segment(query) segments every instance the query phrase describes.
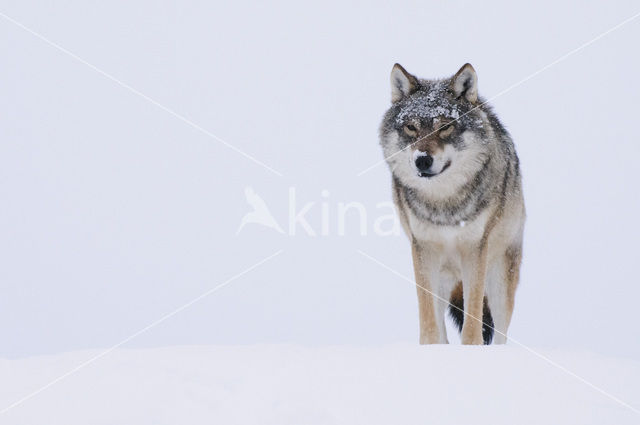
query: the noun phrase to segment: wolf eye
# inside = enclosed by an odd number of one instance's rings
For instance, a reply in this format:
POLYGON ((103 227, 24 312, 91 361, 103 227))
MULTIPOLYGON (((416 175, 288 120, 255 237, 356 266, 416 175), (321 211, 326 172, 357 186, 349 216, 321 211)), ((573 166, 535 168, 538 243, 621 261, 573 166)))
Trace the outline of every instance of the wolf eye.
POLYGON ((412 136, 417 134, 417 129, 415 125, 412 124, 408 124, 404 126, 404 129, 405 133, 412 136))
POLYGON ((443 126, 440 130, 439 133, 439 137, 441 138, 445 138, 452 134, 453 130, 454 129, 452 124, 448 124, 450 125, 443 126))

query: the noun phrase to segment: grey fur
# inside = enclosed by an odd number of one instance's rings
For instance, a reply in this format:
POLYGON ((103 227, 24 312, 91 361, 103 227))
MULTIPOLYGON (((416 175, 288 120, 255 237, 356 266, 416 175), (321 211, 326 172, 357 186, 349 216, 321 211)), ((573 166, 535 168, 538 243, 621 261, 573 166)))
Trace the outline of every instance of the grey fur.
MULTIPOLYGON (((389 149, 389 135, 396 133, 402 141, 393 147, 398 151, 407 147, 416 140, 401 132, 405 123, 415 118, 432 131, 433 119, 440 116, 456 121, 456 128, 453 135, 447 141, 458 151, 464 151, 467 147, 461 136, 465 132, 473 132, 483 145, 483 151, 477 160, 482 162, 482 166, 455 195, 447 199, 431 199, 421 194, 419 187, 404 183, 399 176, 393 175, 393 184, 399 187, 413 212, 418 216, 435 224, 444 225, 457 225, 462 221, 467 222, 473 220, 494 199, 505 198, 508 191, 516 195, 521 189, 519 162, 512 139, 491 108, 480 97, 478 108, 463 98, 456 99, 451 88, 452 79, 431 80, 420 79, 418 87, 414 93, 391 106, 385 114, 380 129, 380 139, 386 153, 389 149)), ((395 165, 392 158, 389 162, 391 169, 395 165)))
MULTIPOLYGON (((470 344, 489 343, 495 325, 495 343, 505 343, 519 277, 525 214, 519 160, 511 137, 492 110, 478 94, 476 73, 471 65, 465 64, 452 78, 433 80, 417 79, 396 63, 391 73, 392 105, 384 115, 380 129, 380 140, 386 160, 392 172, 393 194, 403 227, 411 242, 417 287, 440 299, 450 300, 458 287, 463 293, 465 315, 462 329, 462 343, 470 344), (484 323, 480 327, 467 317, 483 317, 484 323)), ((446 332, 440 301, 427 299, 419 290, 420 343, 447 343, 446 332)))

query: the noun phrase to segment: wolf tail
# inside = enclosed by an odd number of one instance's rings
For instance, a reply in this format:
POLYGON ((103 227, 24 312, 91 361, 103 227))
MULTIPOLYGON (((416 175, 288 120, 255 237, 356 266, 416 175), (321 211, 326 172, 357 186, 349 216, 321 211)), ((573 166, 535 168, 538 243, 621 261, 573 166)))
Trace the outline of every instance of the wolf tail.
MULTIPOLYGON (((449 314, 457 328, 461 333, 464 320, 464 306, 462 286, 460 282, 453 291, 450 299, 449 314)), ((483 303, 483 325, 482 332, 484 344, 489 345, 493 339, 494 329, 494 324, 490 309, 489 309, 486 296, 485 295, 483 303)))

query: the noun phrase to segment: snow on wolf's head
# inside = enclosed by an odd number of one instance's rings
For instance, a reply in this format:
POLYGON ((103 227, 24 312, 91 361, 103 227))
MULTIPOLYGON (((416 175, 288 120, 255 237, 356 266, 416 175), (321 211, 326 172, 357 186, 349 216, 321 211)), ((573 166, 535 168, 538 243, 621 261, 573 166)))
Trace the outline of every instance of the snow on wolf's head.
POLYGON ((453 77, 433 80, 419 79, 409 73, 400 64, 395 64, 391 73, 391 106, 384 116, 380 130, 380 137, 384 155, 395 177, 405 185, 428 192, 437 197, 446 197, 469 180, 482 165, 491 149, 490 144, 495 137, 490 120, 491 113, 478 96, 476 72, 470 64, 465 64, 453 77))

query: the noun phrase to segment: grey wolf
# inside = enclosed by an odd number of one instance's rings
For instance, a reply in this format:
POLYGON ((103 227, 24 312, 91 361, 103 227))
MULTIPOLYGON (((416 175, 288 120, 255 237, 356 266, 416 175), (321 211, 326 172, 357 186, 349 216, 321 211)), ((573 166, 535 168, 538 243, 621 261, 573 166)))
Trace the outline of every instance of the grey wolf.
POLYGON ((453 77, 433 80, 419 79, 406 71, 401 65, 395 64, 391 73, 391 106, 384 115, 380 129, 380 139, 383 152, 392 174, 393 197, 405 232, 410 240, 418 295, 420 334, 420 344, 448 343, 444 321, 447 307, 460 332, 462 344, 506 343, 506 336, 513 310, 521 260, 525 212, 519 162, 512 139, 493 111, 478 94, 477 74, 471 64, 465 64, 453 77))

